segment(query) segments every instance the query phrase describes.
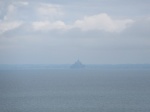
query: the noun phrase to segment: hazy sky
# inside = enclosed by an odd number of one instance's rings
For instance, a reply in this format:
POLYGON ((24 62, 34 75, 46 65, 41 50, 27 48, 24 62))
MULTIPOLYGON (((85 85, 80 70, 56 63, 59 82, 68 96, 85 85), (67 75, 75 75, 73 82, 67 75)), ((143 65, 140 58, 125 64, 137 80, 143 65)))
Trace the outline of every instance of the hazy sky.
POLYGON ((139 64, 150 63, 150 0, 73 0, 7 0, 0 0, 0 64, 62 64, 73 63, 79 58, 83 63, 88 64, 135 64, 139 64))

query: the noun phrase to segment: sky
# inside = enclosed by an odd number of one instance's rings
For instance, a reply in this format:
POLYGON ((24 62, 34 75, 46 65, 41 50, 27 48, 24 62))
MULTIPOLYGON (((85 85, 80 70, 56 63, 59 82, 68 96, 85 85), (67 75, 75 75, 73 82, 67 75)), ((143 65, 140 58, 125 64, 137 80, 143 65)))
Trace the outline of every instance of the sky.
POLYGON ((150 64, 150 0, 73 0, 75 1, 69 0, 0 0, 0 64, 69 64, 73 63, 78 59, 85 64, 150 64))

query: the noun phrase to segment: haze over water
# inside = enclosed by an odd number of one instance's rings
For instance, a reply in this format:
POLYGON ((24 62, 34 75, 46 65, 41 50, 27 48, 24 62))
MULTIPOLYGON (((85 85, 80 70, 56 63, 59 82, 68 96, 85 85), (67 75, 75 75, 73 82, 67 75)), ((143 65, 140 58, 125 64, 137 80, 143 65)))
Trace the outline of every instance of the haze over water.
POLYGON ((150 70, 148 69, 87 69, 43 69, 45 70, 39 69, 33 69, 29 70, 0 70, 0 111, 3 112, 149 112, 150 110, 150 70))

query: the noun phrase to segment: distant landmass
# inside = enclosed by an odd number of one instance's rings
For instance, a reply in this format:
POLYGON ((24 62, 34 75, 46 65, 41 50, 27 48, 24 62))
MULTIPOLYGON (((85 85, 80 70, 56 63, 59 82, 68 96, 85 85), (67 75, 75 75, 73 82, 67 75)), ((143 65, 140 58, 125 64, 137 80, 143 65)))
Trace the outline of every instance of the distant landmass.
POLYGON ((84 68, 86 66, 84 65, 79 61, 81 60, 77 60, 74 64, 71 65, 71 68, 76 68, 76 69, 80 68, 84 68))
POLYGON ((93 69, 150 69, 150 64, 118 64, 114 65, 110 64, 86 64, 86 66, 83 64, 78 60, 73 64, 0 64, 0 70, 22 70, 26 69, 24 70, 29 69, 67 69, 78 68, 93 69))

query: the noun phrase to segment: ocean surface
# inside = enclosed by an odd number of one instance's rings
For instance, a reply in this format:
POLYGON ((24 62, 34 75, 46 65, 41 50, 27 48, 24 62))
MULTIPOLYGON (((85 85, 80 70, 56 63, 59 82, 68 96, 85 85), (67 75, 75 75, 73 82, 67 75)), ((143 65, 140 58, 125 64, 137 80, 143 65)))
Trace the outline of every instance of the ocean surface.
POLYGON ((150 69, 29 69, 24 70, 0 70, 0 112, 150 112, 150 69))

